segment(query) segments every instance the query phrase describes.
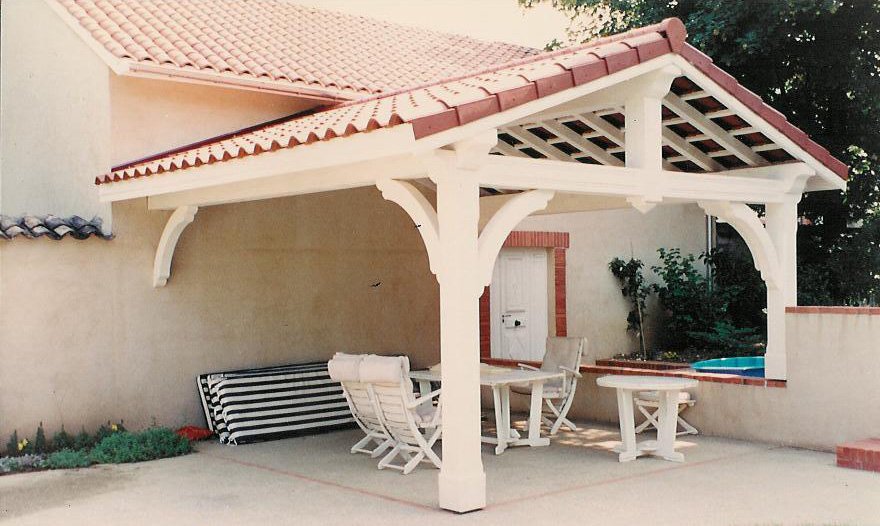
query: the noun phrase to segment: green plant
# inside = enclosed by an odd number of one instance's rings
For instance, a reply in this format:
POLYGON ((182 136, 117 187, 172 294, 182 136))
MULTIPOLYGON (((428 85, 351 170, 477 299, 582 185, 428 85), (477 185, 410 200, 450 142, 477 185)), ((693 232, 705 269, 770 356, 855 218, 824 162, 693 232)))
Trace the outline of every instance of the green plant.
POLYGON ((690 331, 688 336, 698 349, 703 349, 711 351, 704 356, 706 358, 720 356, 728 357, 733 356, 746 356, 753 355, 757 352, 763 352, 761 341, 761 336, 757 334, 755 329, 750 327, 740 328, 736 327, 727 320, 717 320, 709 331, 690 331))
POLYGON ((639 340, 641 353, 644 359, 648 358, 647 346, 645 340, 643 326, 646 315, 646 300, 651 290, 645 283, 642 271, 644 265, 641 260, 631 258, 627 261, 615 257, 609 264, 609 268, 612 273, 622 284, 621 293, 630 300, 632 307, 627 317, 627 330, 635 334, 639 340))
POLYGON ((17 430, 14 430, 7 443, 6 448, 7 456, 11 457, 15 457, 19 455, 20 451, 18 447, 19 441, 17 433, 17 430))
POLYGON ((123 463, 136 462, 182 455, 192 451, 192 444, 186 439, 179 436, 169 429, 158 427, 135 433, 125 431, 109 434, 91 450, 90 459, 96 463, 123 463))
POLYGON ((85 450, 76 450, 65 448, 50 454, 44 462, 45 467, 52 469, 65 469, 87 467, 91 464, 90 456, 85 450))
POLYGON ((63 424, 62 425, 61 430, 57 432, 53 435, 52 442, 52 449, 58 451, 65 449, 74 449, 74 438, 65 431, 63 424))
POLYGON ((95 443, 93 438, 83 427, 78 435, 74 438, 73 448, 79 450, 87 450, 91 448, 95 443))
POLYGON ((45 433, 42 422, 40 422, 35 435, 34 443, 33 447, 33 451, 38 454, 44 454, 49 450, 48 445, 45 433))

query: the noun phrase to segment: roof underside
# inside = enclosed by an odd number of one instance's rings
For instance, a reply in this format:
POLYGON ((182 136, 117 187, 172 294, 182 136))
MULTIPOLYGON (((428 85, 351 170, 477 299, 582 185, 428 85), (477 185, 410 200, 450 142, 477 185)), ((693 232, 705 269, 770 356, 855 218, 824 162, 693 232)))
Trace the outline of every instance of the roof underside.
MULTIPOLYGON (((749 166, 780 164, 811 157, 814 162, 845 180, 847 167, 715 65, 704 55, 686 43, 684 25, 675 18, 658 24, 577 47, 531 57, 464 77, 402 92, 344 104, 310 115, 298 116, 242 132, 235 133, 117 167, 95 182, 103 184, 183 169, 407 123, 412 125, 415 140, 421 139, 602 78, 672 53, 687 61, 703 77, 701 82, 714 84, 714 93, 687 75, 678 77, 663 102, 663 154, 665 169, 692 172, 717 172, 749 166), (753 123, 719 101, 719 88, 747 109, 753 123), (763 133, 770 128, 791 145, 785 148, 763 133)), ((625 118, 623 107, 612 105, 547 116, 546 112, 501 126, 495 154, 618 166, 624 166, 625 118)))
POLYGON ((296 5, 286 0, 52 0, 60 3, 70 16, 66 18, 131 71, 230 83, 258 81, 282 91, 295 91, 300 88, 332 98, 352 99, 424 84, 537 54, 539 50, 505 43, 489 42, 336 12, 296 5))

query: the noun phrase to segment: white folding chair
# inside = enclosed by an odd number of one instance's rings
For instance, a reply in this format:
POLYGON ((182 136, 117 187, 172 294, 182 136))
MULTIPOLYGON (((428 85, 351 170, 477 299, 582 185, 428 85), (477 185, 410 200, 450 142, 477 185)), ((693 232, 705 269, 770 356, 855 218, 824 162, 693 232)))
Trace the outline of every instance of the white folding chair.
MULTIPOLYGON (((566 417, 574 398, 578 379, 582 377, 579 371, 581 360, 587 344, 586 338, 568 337, 548 337, 546 343, 546 349, 540 369, 524 364, 518 364, 520 368, 530 370, 539 370, 549 372, 564 372, 564 378, 544 383, 543 398, 553 417, 542 416, 542 421, 550 427, 550 434, 555 435, 563 424, 572 431, 577 431, 577 426, 566 417)), ((511 385, 511 391, 520 394, 532 394, 530 385, 511 385)))
POLYGON ((394 441, 383 425, 377 409, 369 390, 368 386, 360 381, 360 366, 364 356, 341 353, 336 353, 328 363, 328 371, 332 380, 340 382, 345 397, 356 422, 366 436, 351 447, 351 453, 364 453, 376 458, 393 445, 394 441), (371 443, 376 444, 370 448, 371 443))
POLYGON ((441 410, 440 393, 439 389, 418 398, 413 394, 413 385, 409 377, 409 361, 407 357, 388 357, 371 355, 364 358, 360 367, 360 380, 368 385, 377 404, 382 422, 395 441, 394 447, 378 464, 379 469, 390 468, 399 470, 404 474, 409 474, 421 461, 428 460, 437 468, 441 468, 441 460, 431 448, 441 438, 442 428, 440 418, 441 410), (405 464, 401 465, 391 463, 399 456, 403 457, 405 464), (436 397, 437 405, 432 404, 436 397))
MULTIPOLYGON (((656 391, 643 391, 638 393, 634 400, 636 406, 642 414, 646 417, 645 421, 635 428, 635 433, 641 433, 650 427, 654 429, 658 429, 659 399, 659 393, 656 391)), ((677 422, 681 427, 683 431, 677 431, 676 435, 698 434, 698 430, 680 416, 684 410, 694 405, 695 401, 689 393, 683 391, 679 393, 677 422)))

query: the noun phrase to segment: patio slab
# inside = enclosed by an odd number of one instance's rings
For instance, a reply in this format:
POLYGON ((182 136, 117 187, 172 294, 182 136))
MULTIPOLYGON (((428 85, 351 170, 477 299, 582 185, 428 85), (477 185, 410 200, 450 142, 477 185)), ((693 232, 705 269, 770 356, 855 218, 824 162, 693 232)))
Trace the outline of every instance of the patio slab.
POLYGON ((576 433, 563 433, 547 448, 514 448, 497 457, 486 446, 483 457, 488 483, 489 504, 485 510, 460 516, 436 509, 436 470, 424 467, 407 476, 375 469, 376 460, 348 453, 348 447, 359 437, 356 430, 236 447, 200 443, 198 454, 146 463, 0 477, 0 520, 18 524, 58 524, 103 523, 110 516, 129 524, 241 522, 316 524, 345 523, 398 524, 412 519, 437 524, 559 523, 561 515, 599 524, 647 521, 657 524, 880 524, 880 474, 836 468, 834 454, 707 437, 686 437, 678 443, 687 460, 679 465, 647 457, 621 465, 610 450, 618 443, 616 429, 593 424, 576 433))

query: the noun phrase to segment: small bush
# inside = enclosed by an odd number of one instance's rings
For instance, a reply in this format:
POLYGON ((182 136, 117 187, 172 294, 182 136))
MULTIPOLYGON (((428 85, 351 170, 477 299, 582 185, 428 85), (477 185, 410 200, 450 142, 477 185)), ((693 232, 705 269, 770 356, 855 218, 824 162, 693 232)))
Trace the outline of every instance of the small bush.
POLYGON ((92 464, 88 452, 81 450, 63 449, 49 455, 44 464, 47 467, 51 469, 66 469, 86 467, 92 464))
POLYGON ((75 437, 73 445, 73 449, 82 450, 88 450, 96 443, 92 437, 83 427, 80 433, 75 437))
POLYGON ((15 457, 20 455, 20 451, 18 447, 19 439, 18 440, 17 430, 14 430, 8 441, 6 446, 6 450, 7 456, 11 457, 15 457))
POLYGON ((179 436, 169 429, 157 427, 148 429, 139 433, 125 432, 117 432, 106 437, 92 449, 90 456, 91 460, 96 463, 125 463, 136 462, 182 455, 192 451, 191 443, 186 439, 179 436))
POLYGON ((40 455, 25 454, 17 457, 4 457, 0 458, 0 474, 16 472, 34 471, 43 468, 44 457, 40 455))
POLYGON ((45 433, 42 422, 40 422, 36 432, 34 441, 34 445, 33 449, 36 454, 43 454, 48 452, 48 445, 45 433))
POLYGON ((65 430, 62 424, 61 430, 53 435, 52 442, 52 449, 56 451, 60 451, 66 449, 74 449, 74 438, 69 434, 65 430))

